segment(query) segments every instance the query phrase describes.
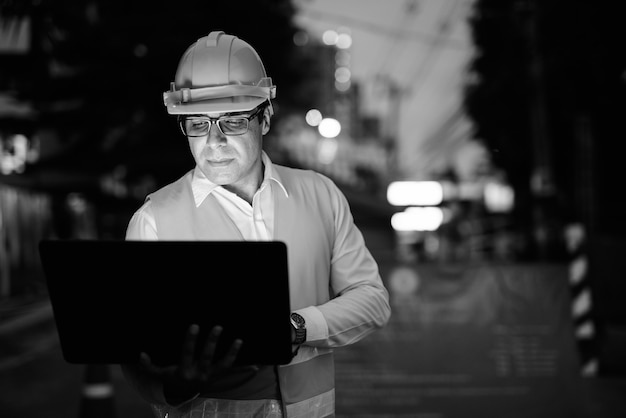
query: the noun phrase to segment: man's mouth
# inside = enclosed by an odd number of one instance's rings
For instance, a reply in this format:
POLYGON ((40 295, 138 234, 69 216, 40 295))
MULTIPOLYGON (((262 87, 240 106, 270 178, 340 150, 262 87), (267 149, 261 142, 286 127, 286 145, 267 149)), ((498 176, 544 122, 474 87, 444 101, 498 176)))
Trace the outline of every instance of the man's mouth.
POLYGON ((206 161, 212 166, 224 166, 229 164, 234 159, 230 159, 226 158, 228 159, 210 159, 206 161))

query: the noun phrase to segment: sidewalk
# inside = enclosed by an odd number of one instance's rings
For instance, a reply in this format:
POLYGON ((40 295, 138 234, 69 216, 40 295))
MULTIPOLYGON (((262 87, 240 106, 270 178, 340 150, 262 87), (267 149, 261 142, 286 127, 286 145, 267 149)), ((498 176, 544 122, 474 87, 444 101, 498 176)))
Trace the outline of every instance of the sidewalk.
POLYGON ((469 269, 443 270, 437 265, 399 265, 389 260, 380 260, 382 274, 391 293, 392 316, 389 324, 363 341, 336 351, 337 397, 338 418, 386 417, 447 418, 626 418, 626 376, 582 378, 579 374, 567 318, 558 318, 568 293, 558 289, 556 278, 549 269, 542 275, 530 275, 528 266, 513 266, 512 274, 498 275, 487 281, 484 270, 479 276, 466 275, 469 269))
POLYGON ((17 367, 30 361, 57 344, 56 330, 53 321, 52 309, 46 297, 37 297, 23 300, 5 300, 0 306, 0 371, 17 367))
MULTIPOLYGON (((2 306, 0 320, 0 416, 14 418, 33 418, 45 416, 51 418, 67 418, 78 417, 80 403, 82 397, 84 366, 67 364, 63 359, 50 304, 45 298, 36 300, 5 302, 2 306)), ((151 412, 126 383, 118 366, 112 366, 110 370, 114 393, 115 406, 118 413, 117 418, 152 418, 151 412)))

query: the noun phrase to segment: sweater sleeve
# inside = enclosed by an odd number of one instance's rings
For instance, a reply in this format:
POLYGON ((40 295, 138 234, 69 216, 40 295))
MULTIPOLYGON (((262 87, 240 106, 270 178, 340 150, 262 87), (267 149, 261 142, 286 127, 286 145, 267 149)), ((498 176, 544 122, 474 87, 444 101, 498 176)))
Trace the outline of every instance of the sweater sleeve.
POLYGON ((334 347, 347 345, 358 341, 387 323, 391 313, 389 302, 389 296, 380 276, 377 263, 367 248, 362 234, 355 224, 346 198, 330 179, 320 175, 330 195, 330 201, 335 228, 331 264, 330 285, 335 297, 328 302, 318 306, 304 309, 304 317, 315 322, 314 330, 324 329, 324 325, 319 323, 319 311, 325 320, 326 335, 322 332, 314 332, 307 344, 322 347, 334 347))

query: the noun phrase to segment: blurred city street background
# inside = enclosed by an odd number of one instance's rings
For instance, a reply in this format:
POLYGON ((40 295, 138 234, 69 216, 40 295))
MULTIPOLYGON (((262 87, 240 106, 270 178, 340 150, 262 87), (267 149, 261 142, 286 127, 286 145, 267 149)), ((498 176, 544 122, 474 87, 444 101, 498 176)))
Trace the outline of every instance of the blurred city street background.
POLYGON ((619 148, 626 135, 623 116, 626 111, 625 3, 591 4, 582 0, 268 0, 219 4, 178 0, 175 6, 145 1, 64 0, 0 1, 0 417, 148 418, 151 412, 125 382, 117 366, 105 367, 96 401, 85 394, 94 367, 68 364, 63 359, 37 248, 40 239, 123 239, 126 225, 147 194, 181 176, 193 166, 187 143, 163 107, 161 96, 172 80, 179 58, 189 43, 215 29, 235 34, 255 46, 278 88, 274 120, 263 145, 274 163, 320 171, 334 180, 346 195, 391 296, 392 317, 388 326, 353 346, 337 350, 337 417, 621 418, 626 416, 626 289, 622 261, 626 225, 619 148))
MULTIPOLYGON (((621 374, 584 376, 580 370, 569 306, 566 271, 560 264, 460 263, 423 263, 398 261, 394 234, 389 230, 384 210, 355 197, 353 208, 391 294, 393 316, 387 327, 353 346, 336 350, 337 417, 535 417, 540 418, 623 417, 626 410, 626 378, 621 374)), ((152 416, 147 405, 126 383, 118 366, 112 364, 98 384, 110 385, 111 392, 105 392, 102 397, 90 397, 87 388, 95 382, 87 377, 88 366, 69 364, 63 360, 50 307, 43 296, 21 305, 15 319, 5 317, 0 330, 2 357, 0 380, 0 406, 6 417, 35 418, 44 414, 49 418, 86 417, 148 418, 152 416)), ((612 366, 624 370, 623 347, 606 350, 599 359, 609 372, 612 366)))

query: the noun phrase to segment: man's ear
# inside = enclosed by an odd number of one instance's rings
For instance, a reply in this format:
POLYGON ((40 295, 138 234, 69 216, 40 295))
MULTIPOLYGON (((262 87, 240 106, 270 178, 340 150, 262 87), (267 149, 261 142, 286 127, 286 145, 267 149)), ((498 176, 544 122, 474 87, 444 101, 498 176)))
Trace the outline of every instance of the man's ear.
POLYGON ((269 107, 265 107, 263 111, 261 125, 262 131, 262 135, 266 135, 270 130, 271 122, 271 116, 269 107))

